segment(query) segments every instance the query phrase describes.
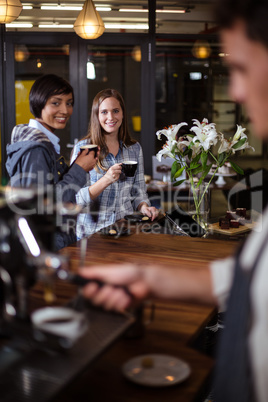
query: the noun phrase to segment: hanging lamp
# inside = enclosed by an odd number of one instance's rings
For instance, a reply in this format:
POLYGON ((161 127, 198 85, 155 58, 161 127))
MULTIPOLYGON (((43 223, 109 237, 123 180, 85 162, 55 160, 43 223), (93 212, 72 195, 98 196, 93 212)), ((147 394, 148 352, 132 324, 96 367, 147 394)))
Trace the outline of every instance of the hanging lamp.
POLYGON ((20 14, 22 9, 22 5, 20 1, 21 0, 0 0, 0 23, 5 24, 5 23, 9 23, 18 18, 20 14))
POLYGON ((74 24, 74 29, 77 35, 84 39, 95 39, 102 35, 105 29, 104 24, 92 0, 86 0, 81 11, 78 16, 74 24))
POLYGON ((15 61, 18 62, 24 62, 28 59, 30 55, 27 47, 26 46, 26 45, 21 44, 23 45, 15 45, 15 53, 14 51, 15 61))
POLYGON ((197 40, 194 44, 193 48, 192 49, 192 53, 194 56, 195 57, 200 59, 204 59, 209 57, 211 53, 211 49, 209 44, 208 41, 202 40, 197 40))

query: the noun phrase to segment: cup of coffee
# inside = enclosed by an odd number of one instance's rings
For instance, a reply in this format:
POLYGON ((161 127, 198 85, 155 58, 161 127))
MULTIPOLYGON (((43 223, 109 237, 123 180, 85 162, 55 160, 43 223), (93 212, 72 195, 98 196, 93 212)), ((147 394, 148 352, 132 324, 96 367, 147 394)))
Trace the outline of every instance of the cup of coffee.
POLYGON ((58 338, 60 346, 67 348, 71 347, 76 341, 79 338, 85 333, 88 327, 88 322, 86 317, 84 314, 67 307, 45 307, 36 310, 31 314, 31 318, 35 339, 42 342, 49 340, 51 336, 58 338))
POLYGON ((85 149, 86 151, 86 155, 87 155, 92 151, 94 151, 94 157, 96 158, 98 150, 98 146, 94 144, 85 144, 87 145, 80 146, 80 150, 82 153, 85 149))
POLYGON ((122 164, 122 171, 125 175, 125 176, 129 177, 133 177, 135 174, 137 167, 137 161, 124 161, 122 164))

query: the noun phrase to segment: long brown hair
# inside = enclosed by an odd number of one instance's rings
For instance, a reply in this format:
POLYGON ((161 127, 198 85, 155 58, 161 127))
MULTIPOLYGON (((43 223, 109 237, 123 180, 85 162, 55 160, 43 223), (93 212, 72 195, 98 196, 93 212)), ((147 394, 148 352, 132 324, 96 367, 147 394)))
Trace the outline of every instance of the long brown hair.
POLYGON ((103 162, 104 158, 108 155, 109 151, 107 145, 105 141, 104 131, 101 126, 99 120, 99 108, 102 102, 106 99, 112 97, 118 100, 123 113, 123 118, 122 123, 119 129, 118 136, 118 140, 122 142, 124 145, 129 146, 137 142, 133 139, 132 139, 128 129, 127 116, 125 105, 121 94, 117 90, 113 89, 104 89, 97 94, 93 100, 90 120, 88 128, 88 132, 84 139, 89 139, 91 143, 96 144, 100 147, 100 151, 99 160, 97 166, 104 170, 107 170, 107 167, 103 166, 103 162))

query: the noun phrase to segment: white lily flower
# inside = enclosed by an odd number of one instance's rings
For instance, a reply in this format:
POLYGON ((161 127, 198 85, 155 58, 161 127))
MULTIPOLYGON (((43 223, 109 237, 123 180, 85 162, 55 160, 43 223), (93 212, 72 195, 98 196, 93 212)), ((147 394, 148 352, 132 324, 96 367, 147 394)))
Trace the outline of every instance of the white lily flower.
POLYGON ((202 123, 200 123, 197 119, 193 119, 193 121, 196 126, 197 127, 192 127, 190 130, 194 132, 196 135, 193 140, 194 143, 199 143, 202 148, 206 151, 213 145, 217 144, 218 134, 215 128, 215 123, 208 123, 208 119, 203 119, 202 123))
POLYGON ((220 142, 221 142, 220 146, 218 150, 219 155, 220 154, 224 152, 229 152, 231 147, 231 142, 229 140, 225 139, 223 134, 221 132, 220 135, 220 142))
MULTIPOLYGON (((238 141, 241 137, 244 132, 245 132, 246 128, 242 128, 242 126, 238 125, 237 126, 237 130, 234 136, 233 137, 233 141, 238 141)), ((246 136, 246 134, 244 134, 244 136, 242 138, 246 136)))
POLYGON ((170 141, 168 140, 163 146, 162 148, 156 155, 158 161, 161 162, 162 156, 165 158, 168 157, 174 158, 174 156, 171 152, 172 147, 171 144, 175 141, 170 141))
MULTIPOLYGON (((217 133, 215 123, 209 123, 207 119, 203 119, 201 123, 198 119, 193 119, 193 126, 190 130, 189 134, 179 137, 178 134, 179 129, 188 123, 182 123, 157 131, 156 136, 161 139, 162 134, 168 139, 163 147, 157 154, 157 159, 161 162, 162 157, 170 157, 177 161, 179 170, 184 169, 189 178, 191 186, 193 191, 197 191, 197 188, 204 179, 206 174, 208 174, 209 164, 204 165, 205 157, 200 164, 201 155, 204 151, 217 162, 217 166, 227 162, 229 157, 237 151, 249 148, 254 151, 254 148, 249 145, 247 135, 244 133, 246 129, 238 124, 235 135, 227 140, 222 133, 217 133), (219 148, 216 156, 212 154, 212 146, 217 144, 219 141, 219 148), (195 175, 197 171, 203 175, 198 180, 195 175), (195 167, 192 162, 195 158, 199 160, 195 167), (227 155, 221 155, 224 151, 227 155)), ((199 200, 195 200, 195 205, 198 217, 200 207, 199 200)), ((217 170, 215 170, 209 182, 209 184, 215 175, 217 170)))
POLYGON ((156 154, 157 158, 161 163, 161 160, 162 156, 167 157, 167 156, 171 157, 175 157, 174 156, 171 152, 173 148, 177 143, 176 136, 179 130, 182 126, 187 125, 187 123, 183 122, 181 123, 176 125, 172 125, 167 128, 160 130, 156 132, 157 137, 160 141, 162 135, 166 136, 167 140, 162 150, 159 151, 157 155, 156 154))
POLYGON ((181 153, 182 152, 183 152, 187 146, 188 148, 191 143, 193 144, 191 145, 192 155, 194 157, 199 153, 200 149, 201 148, 199 143, 192 143, 193 142, 193 135, 186 135, 184 136, 179 138, 177 143, 177 147, 181 153))
POLYGON ((189 146, 192 141, 192 136, 188 135, 184 135, 186 136, 179 137, 178 141, 177 142, 177 146, 180 152, 183 152, 185 148, 189 146))
POLYGON ((237 125, 237 130, 234 136, 228 140, 224 138, 224 134, 220 134, 221 138, 221 144, 218 151, 219 154, 225 152, 232 152, 233 154, 238 151, 245 149, 252 149, 254 152, 255 150, 253 147, 249 145, 248 141, 247 141, 239 147, 234 149, 233 146, 239 142, 237 141, 239 141, 245 138, 247 139, 248 138, 246 134, 243 132, 247 129, 240 127, 242 126, 237 125))
POLYGON ((176 142, 176 136, 179 130, 182 126, 187 125, 186 121, 176 125, 172 125, 167 128, 160 130, 156 132, 157 137, 160 141, 161 137, 161 135, 165 135, 168 140, 172 140, 176 142))

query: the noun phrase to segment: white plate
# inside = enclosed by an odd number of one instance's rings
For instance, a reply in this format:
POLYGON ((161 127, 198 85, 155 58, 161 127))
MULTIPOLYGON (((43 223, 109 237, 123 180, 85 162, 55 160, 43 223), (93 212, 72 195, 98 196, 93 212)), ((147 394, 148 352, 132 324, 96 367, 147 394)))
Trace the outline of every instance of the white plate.
POLYGON ((189 365, 184 361, 169 355, 155 354, 151 354, 149 355, 141 355, 127 361, 122 368, 123 373, 126 378, 138 384, 153 387, 162 387, 174 385, 183 381, 189 377, 191 370, 189 365), (153 364, 152 367, 144 367, 143 360, 151 359, 153 364))
MULTIPOLYGON (((215 173, 215 176, 218 177, 222 176, 223 177, 230 177, 235 176, 238 174, 234 172, 232 173, 215 173)), ((208 175, 212 176, 214 174, 213 172, 209 172, 208 175)))

